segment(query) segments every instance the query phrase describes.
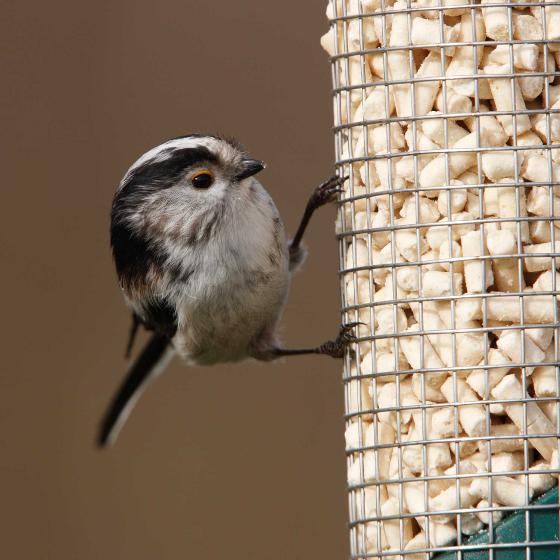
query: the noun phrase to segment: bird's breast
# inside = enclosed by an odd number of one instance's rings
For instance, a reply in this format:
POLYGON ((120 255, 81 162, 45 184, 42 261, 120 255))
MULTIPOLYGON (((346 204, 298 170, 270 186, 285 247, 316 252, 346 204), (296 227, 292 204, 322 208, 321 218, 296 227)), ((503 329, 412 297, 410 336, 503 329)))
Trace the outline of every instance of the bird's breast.
POLYGON ((179 328, 173 342, 179 354, 188 361, 203 364, 241 360, 251 355, 252 347, 260 337, 269 336, 273 333, 286 298, 289 285, 288 254, 285 240, 279 241, 272 230, 270 237, 257 237, 248 233, 246 239, 225 241, 209 247, 180 295, 180 303, 178 307, 179 328))

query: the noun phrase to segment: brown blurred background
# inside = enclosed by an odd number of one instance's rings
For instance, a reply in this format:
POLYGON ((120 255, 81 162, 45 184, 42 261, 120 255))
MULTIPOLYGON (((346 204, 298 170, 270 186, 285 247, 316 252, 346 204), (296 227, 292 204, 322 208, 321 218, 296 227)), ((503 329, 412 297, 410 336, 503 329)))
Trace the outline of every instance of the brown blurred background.
MULTIPOLYGON (((129 320, 115 277, 109 249, 108 217, 112 194, 126 168, 140 153, 168 138, 194 131, 215 131, 237 136, 254 156, 269 162, 261 177, 279 206, 289 230, 294 231, 311 188, 332 173, 333 149, 329 66, 318 39, 326 29, 325 0, 170 1, 40 2, 3 2, 1 48, 3 85, 0 92, 2 151, 2 369, 0 393, 1 557, 13 559, 229 559, 340 559, 348 556, 343 441, 341 364, 327 358, 302 357, 274 365, 247 364, 192 369, 177 363, 145 393, 115 447, 100 453, 93 444, 97 422, 127 368, 123 356, 129 320)), ((335 335, 338 325, 337 249, 333 233, 334 208, 327 208, 313 220, 307 239, 311 258, 295 280, 283 322, 284 340, 292 346, 318 343, 335 335)))

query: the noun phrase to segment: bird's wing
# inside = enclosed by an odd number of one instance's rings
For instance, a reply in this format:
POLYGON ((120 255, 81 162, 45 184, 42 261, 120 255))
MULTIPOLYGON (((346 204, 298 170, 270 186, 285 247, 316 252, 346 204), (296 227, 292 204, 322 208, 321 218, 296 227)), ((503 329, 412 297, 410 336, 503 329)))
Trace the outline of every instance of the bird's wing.
POLYGON ((121 429, 141 394, 149 382, 162 372, 172 354, 168 337, 160 334, 156 333, 150 339, 139 356, 134 363, 111 403, 102 421, 98 438, 98 444, 103 447, 113 442, 121 429))

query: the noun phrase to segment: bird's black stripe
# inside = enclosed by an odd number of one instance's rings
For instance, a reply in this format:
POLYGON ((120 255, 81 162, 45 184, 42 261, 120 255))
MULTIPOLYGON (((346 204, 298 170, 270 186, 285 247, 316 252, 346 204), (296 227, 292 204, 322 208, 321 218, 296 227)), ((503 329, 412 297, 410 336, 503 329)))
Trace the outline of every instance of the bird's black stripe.
POLYGON ((161 151, 155 157, 144 162, 129 173, 115 198, 125 198, 138 187, 149 187, 166 188, 174 185, 186 169, 196 164, 205 162, 212 163, 219 163, 218 157, 207 148, 203 146, 180 148, 169 147, 161 151))

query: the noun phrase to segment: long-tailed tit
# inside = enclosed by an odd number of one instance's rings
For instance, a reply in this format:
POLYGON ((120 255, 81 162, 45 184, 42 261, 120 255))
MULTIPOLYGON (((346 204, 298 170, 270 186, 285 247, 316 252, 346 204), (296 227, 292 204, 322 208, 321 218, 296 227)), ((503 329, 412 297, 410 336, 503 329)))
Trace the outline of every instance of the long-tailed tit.
POLYGON ((221 362, 234 362, 249 358, 267 361, 294 354, 325 354, 340 358, 348 342, 353 339, 350 326, 344 326, 335 340, 313 348, 285 349, 278 342, 276 330, 287 295, 292 272, 303 262, 306 255, 300 241, 315 209, 335 199, 345 178, 333 177, 314 189, 294 238, 288 243, 276 205, 255 176, 264 167, 264 163, 250 158, 235 141, 208 135, 190 135, 168 141, 148 151, 131 166, 122 180, 114 197, 111 216, 111 243, 120 285, 133 318, 127 351, 129 355, 139 325, 153 332, 150 339, 130 369, 103 419, 98 441, 101 446, 113 441, 147 382, 161 372, 174 353, 190 364, 209 365, 221 362))

